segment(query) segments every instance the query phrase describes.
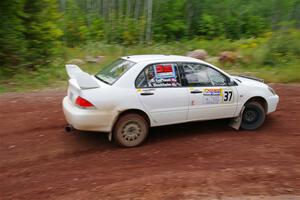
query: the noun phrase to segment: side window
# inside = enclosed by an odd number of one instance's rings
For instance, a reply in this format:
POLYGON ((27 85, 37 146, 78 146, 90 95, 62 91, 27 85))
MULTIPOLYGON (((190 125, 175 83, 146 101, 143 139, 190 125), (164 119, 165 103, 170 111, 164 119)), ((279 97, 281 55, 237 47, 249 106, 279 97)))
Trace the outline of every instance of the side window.
POLYGON ((209 67, 208 66, 208 70, 207 70, 209 78, 214 86, 226 86, 227 84, 227 80, 225 76, 216 70, 209 67))
POLYGON ((178 69, 177 64, 169 63, 164 63, 160 64, 155 64, 147 66, 139 75, 136 80, 136 87, 146 87, 150 88, 157 87, 180 87, 181 85, 180 79, 178 75, 178 69))
POLYGON ((142 71, 139 75, 136 80, 136 87, 139 88, 143 88, 148 86, 147 83, 146 74, 145 76, 145 71, 142 71))
POLYGON ((187 86, 211 86, 212 84, 209 78, 207 71, 207 67, 199 64, 185 63, 182 66, 185 77, 183 81, 187 86))

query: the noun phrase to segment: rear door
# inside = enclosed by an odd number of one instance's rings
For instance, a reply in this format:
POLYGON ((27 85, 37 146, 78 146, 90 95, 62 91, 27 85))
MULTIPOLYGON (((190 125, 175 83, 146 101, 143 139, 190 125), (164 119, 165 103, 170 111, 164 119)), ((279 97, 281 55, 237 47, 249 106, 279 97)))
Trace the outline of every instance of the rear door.
POLYGON ((188 106, 188 100, 189 96, 188 92, 185 88, 181 87, 182 85, 180 78, 178 75, 178 65, 175 63, 156 63, 148 66, 140 73, 136 81, 136 86, 139 98, 143 105, 154 121, 158 125, 169 124, 183 122, 187 120, 188 106))
POLYGON ((215 69, 208 66, 196 63, 183 63, 181 66, 181 70, 183 74, 182 80, 184 85, 188 86, 189 96, 189 105, 188 120, 192 121, 197 120, 204 120, 233 117, 237 106, 237 91, 236 86, 229 86, 227 77, 220 72, 215 69))

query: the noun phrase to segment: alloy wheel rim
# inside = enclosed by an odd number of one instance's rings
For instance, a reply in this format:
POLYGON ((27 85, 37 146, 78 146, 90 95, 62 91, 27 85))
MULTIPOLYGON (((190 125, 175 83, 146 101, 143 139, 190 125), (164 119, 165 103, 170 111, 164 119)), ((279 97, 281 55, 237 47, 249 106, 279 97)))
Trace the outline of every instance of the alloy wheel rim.
POLYGON ((138 123, 132 121, 130 122, 129 122, 124 125, 121 133, 123 138, 124 138, 124 140, 130 143, 130 142, 134 142, 135 141, 141 136, 142 132, 141 127, 138 123))

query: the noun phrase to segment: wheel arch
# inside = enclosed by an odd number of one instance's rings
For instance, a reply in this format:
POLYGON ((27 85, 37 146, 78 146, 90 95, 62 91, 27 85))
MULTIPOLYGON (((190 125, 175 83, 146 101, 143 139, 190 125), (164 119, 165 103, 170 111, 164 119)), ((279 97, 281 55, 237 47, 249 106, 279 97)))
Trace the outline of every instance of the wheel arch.
POLYGON ((254 96, 256 97, 252 97, 246 101, 244 105, 245 105, 250 102, 254 102, 253 101, 257 102, 262 105, 265 111, 266 114, 268 111, 268 104, 265 98, 264 98, 260 96, 254 96))
POLYGON ((140 115, 144 117, 148 123, 149 127, 151 126, 151 122, 149 117, 146 112, 145 112, 142 110, 133 108, 131 109, 127 109, 120 112, 118 114, 115 118, 113 122, 112 131, 114 128, 116 123, 120 117, 121 117, 129 113, 135 113, 140 115))
POLYGON ((139 109, 131 108, 133 109, 130 109, 124 110, 118 113, 118 114, 113 121, 113 125, 110 132, 108 133, 108 137, 109 141, 112 141, 112 134, 114 129, 117 122, 120 118, 121 117, 129 113, 135 113, 140 115, 144 117, 148 123, 149 127, 151 126, 151 122, 149 116, 143 111, 139 109))

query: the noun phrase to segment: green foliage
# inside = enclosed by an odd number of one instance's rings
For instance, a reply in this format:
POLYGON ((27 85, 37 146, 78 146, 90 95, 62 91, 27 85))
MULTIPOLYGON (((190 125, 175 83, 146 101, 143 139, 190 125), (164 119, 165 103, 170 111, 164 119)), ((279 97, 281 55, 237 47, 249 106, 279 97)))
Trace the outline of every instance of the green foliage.
POLYGON ((122 43, 125 45, 130 45, 137 44, 140 40, 141 36, 143 35, 143 31, 145 27, 145 20, 146 19, 142 18, 138 20, 130 18, 126 18, 124 24, 125 22, 125 27, 122 33, 122 39, 121 43, 122 43))
MULTIPOLYGON (((78 45, 87 40, 88 36, 88 29, 85 20, 85 16, 83 12, 73 0, 69 0, 65 3, 68 5, 64 13, 64 17, 61 26, 64 31, 64 37, 63 37, 66 43, 69 47, 74 47, 78 45)), ((96 21, 96 24, 93 24, 92 29, 92 36, 96 31, 94 30, 97 23, 96 21)))
POLYGON ((225 22, 225 34, 226 38, 233 39, 240 39, 241 37, 241 22, 238 17, 239 16, 228 16, 225 22))
POLYGON ((206 38, 211 39, 222 36, 224 32, 223 24, 219 22, 219 19, 218 19, 214 16, 206 14, 203 14, 201 18, 201 22, 199 26, 199 34, 205 36, 206 38))
POLYGON ((250 37, 255 37, 259 36, 267 30, 267 24, 265 19, 259 16, 254 16, 247 14, 242 17, 242 20, 241 29, 243 37, 249 38, 250 37))
POLYGON ((26 13, 24 20, 24 24, 26 28, 26 32, 24 34, 26 40, 28 44, 27 47, 27 60, 33 60, 35 64, 44 64, 47 59, 53 54, 59 39, 63 33, 58 27, 56 21, 59 17, 57 10, 56 0, 25 0, 24 12, 26 13))
POLYGON ((89 34, 88 37, 89 37, 91 41, 100 41, 104 39, 104 32, 103 28, 104 26, 104 22, 102 18, 93 18, 93 20, 91 22, 89 30, 89 34))
POLYGON ((45 64, 47 59, 53 54, 61 36, 63 33, 58 27, 56 21, 59 16, 57 10, 56 0, 24 0, 20 1, 16 0, 10 1, 1 1, 0 6, 1 13, 0 16, 1 25, 0 34, 0 43, 1 47, 0 56, 0 65, 26 65, 45 64))
POLYGON ((273 35, 267 44, 266 49, 264 61, 263 65, 264 64, 273 65, 284 64, 289 63, 291 60, 300 59, 300 32, 296 30, 285 30, 274 33, 273 35))
MULTIPOLYGON (((259 57, 260 53, 264 52, 265 48, 269 43, 271 39, 268 35, 262 38, 252 39, 244 39, 233 41, 221 39, 206 40, 200 39, 195 39, 191 41, 179 42, 173 42, 161 44, 157 43, 150 46, 145 46, 140 44, 132 45, 128 47, 120 45, 97 42, 89 42, 85 45, 80 47, 72 48, 67 49, 66 55, 66 59, 57 59, 50 64, 48 68, 39 68, 35 70, 20 69, 13 77, 8 77, 7 74, 11 73, 8 69, 4 72, 0 70, 0 92, 15 91, 20 91, 44 88, 47 87, 65 87, 67 83, 66 79, 67 77, 64 66, 67 60, 74 58, 84 59, 86 55, 96 56, 101 55, 105 56, 104 61, 100 63, 92 64, 87 63, 79 66, 84 70, 90 73, 95 73, 118 57, 126 55, 157 53, 184 55, 187 51, 200 48, 206 49, 211 57, 217 56, 221 51, 228 50, 239 52, 243 58, 246 58, 250 60, 241 63, 237 63, 231 66, 227 66, 225 70, 232 73, 245 73, 262 78, 269 82, 300 82, 300 74, 295 72, 300 71, 300 59, 295 58, 284 64, 277 64, 276 66, 264 65, 262 64, 263 60, 259 57)), ((217 61, 216 66, 222 67, 217 61)))
POLYGON ((154 38, 155 40, 166 41, 178 40, 179 39, 184 38, 187 27, 187 23, 186 23, 184 10, 185 10, 186 1, 184 0, 168 0, 164 1, 161 1, 157 2, 157 7, 155 7, 155 12, 153 26, 154 38))
POLYGON ((228 69, 261 72, 263 77, 267 73, 267 79, 277 81, 299 81, 299 76, 292 70, 299 70, 300 26, 300 0, 271 0, 267 1, 255 0, 248 1, 234 0, 163 0, 111 0, 1 0, 0 5, 0 82, 10 85, 10 79, 15 81, 17 85, 24 81, 28 82, 28 85, 34 85, 38 81, 46 85, 52 80, 64 79, 64 68, 60 68, 68 58, 83 58, 88 55, 107 55, 107 62, 116 57, 126 54, 159 53, 170 54, 184 54, 188 51, 201 48, 208 51, 211 56, 216 57, 221 51, 234 51, 242 56, 242 60, 233 66, 227 66, 228 69), (47 73, 56 74, 53 77, 47 73))
POLYGON ((0 48, 1 46, 0 55, 0 63, 1 67, 10 65, 14 66, 20 64, 24 59, 24 55, 26 51, 26 42, 24 39, 24 35, 25 29, 24 25, 22 21, 22 17, 24 17, 23 7, 24 5, 24 1, 16 0, 11 0, 9 1, 0 1, 0 48))
POLYGON ((232 0, 225 0, 221 2, 217 0, 205 0, 201 1, 195 0, 153 0, 153 11, 151 15, 153 19, 150 25, 146 23, 149 18, 147 13, 150 0, 138 1, 78 0, 6 0, 0 2, 0 17, 1 21, 0 42, 2 48, 0 52, 0 65, 45 65, 47 60, 53 55, 58 47, 59 43, 63 42, 69 47, 74 47, 82 45, 90 41, 103 41, 109 43, 129 45, 145 43, 146 34, 146 27, 150 28, 151 38, 156 42, 167 42, 198 38, 204 38, 208 39, 223 38, 234 40, 245 38, 258 37, 273 29, 299 27, 300 0, 288 0, 284 1, 276 0, 265 1, 257 0, 248 1, 232 0))

